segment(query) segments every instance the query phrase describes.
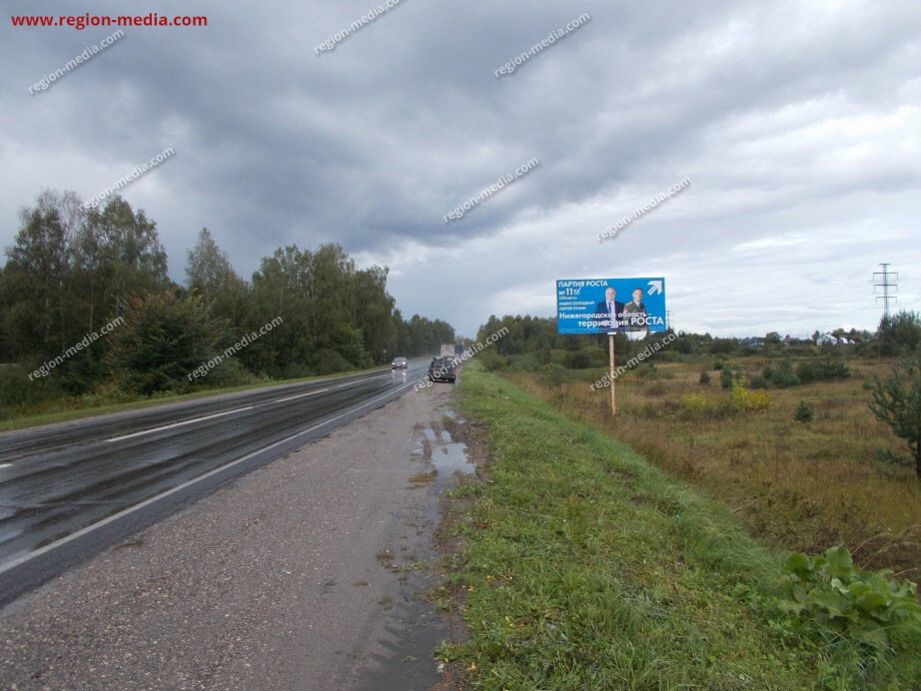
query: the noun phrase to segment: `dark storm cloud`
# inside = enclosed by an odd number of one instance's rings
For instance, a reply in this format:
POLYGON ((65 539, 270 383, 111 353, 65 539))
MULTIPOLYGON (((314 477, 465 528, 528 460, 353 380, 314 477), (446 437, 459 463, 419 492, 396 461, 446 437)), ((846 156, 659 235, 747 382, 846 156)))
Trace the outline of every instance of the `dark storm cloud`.
MULTIPOLYGON (((402 308, 448 319, 468 333, 492 311, 552 313, 552 279, 558 275, 667 274, 675 312, 689 328, 749 331, 807 328, 817 316, 811 307, 796 308, 798 290, 836 306, 821 327, 847 322, 868 325, 876 318, 871 295, 838 303, 845 277, 868 275, 875 261, 894 257, 908 217, 917 212, 921 18, 912 2, 727 3, 467 2, 405 0, 320 57, 313 47, 365 14, 375 1, 314 3, 159 3, 159 14, 206 14, 207 29, 129 28, 124 39, 67 75, 47 91, 30 97, 27 87, 109 33, 111 29, 3 29, 0 130, 0 161, 10 182, 0 196, 0 240, 9 245, 16 230, 16 210, 45 186, 75 190, 87 198, 168 146, 176 158, 128 188, 124 196, 158 220, 177 280, 198 227, 209 225, 243 274, 279 245, 335 241, 364 259, 392 265, 392 288, 402 308), (596 234, 687 175, 694 187, 601 248, 596 234), (457 222, 445 226, 442 215, 534 156, 542 166, 457 222), (500 81, 493 71, 585 11, 592 20, 500 81), (814 263, 773 291, 793 250, 815 263, 833 261, 835 280, 818 286, 809 277, 830 267, 814 263), (696 296, 716 293, 732 303, 728 317, 696 296), (744 266, 749 289, 728 290, 736 282, 720 278, 744 266), (796 249, 769 252, 772 240, 796 249)), ((67 14, 71 3, 7 3, 8 13, 67 14)), ((148 13, 150 7, 138 2, 96 3, 94 14, 148 13)), ((919 255, 901 252, 900 261, 918 267, 919 255)))

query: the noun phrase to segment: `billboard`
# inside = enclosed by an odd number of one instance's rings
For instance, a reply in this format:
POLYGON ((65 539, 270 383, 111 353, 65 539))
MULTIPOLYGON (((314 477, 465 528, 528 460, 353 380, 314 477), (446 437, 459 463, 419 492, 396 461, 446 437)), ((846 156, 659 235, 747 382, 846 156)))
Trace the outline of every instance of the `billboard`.
POLYGON ((582 279, 567 279, 557 280, 557 323, 559 334, 600 334, 618 332, 665 332, 666 325, 665 277, 582 279))

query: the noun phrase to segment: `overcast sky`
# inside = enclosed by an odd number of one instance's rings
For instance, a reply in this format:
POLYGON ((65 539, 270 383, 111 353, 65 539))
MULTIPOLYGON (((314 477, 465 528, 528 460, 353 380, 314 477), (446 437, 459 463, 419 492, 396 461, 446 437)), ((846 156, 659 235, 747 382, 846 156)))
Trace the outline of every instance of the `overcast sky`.
POLYGON ((665 276, 675 327, 723 335, 804 333, 841 326, 872 329, 881 317, 871 280, 879 262, 889 261, 900 276, 900 307, 921 309, 921 11, 917 0, 621 2, 578 0, 405 0, 320 56, 313 48, 375 7, 376 0, 151 3, 133 2, 3 2, 6 15, 84 11, 100 14, 207 14, 208 28, 126 28, 125 37, 33 96, 28 87, 113 32, 114 28, 14 28, 5 16, 0 34, 0 245, 10 246, 18 229, 18 211, 46 187, 74 191, 87 199, 169 146, 176 155, 123 190, 123 197, 157 221, 174 280, 183 281, 187 250, 207 225, 246 278, 278 245, 338 242, 361 263, 390 266, 390 289, 402 311, 446 319, 468 336, 491 314, 555 314, 555 278, 665 276), (448 226, 443 219, 454 207, 535 156, 541 165, 448 226), (584 12, 592 20, 500 80, 493 72, 584 12), (597 235, 687 176, 693 184, 604 243, 597 235))

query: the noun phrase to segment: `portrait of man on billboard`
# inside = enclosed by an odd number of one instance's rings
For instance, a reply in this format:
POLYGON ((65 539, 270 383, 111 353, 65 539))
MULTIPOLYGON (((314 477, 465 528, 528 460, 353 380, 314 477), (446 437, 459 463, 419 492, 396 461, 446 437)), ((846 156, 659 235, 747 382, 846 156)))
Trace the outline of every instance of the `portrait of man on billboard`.
POLYGON ((616 290, 612 287, 607 287, 605 291, 604 300, 597 303, 595 313, 595 318, 603 323, 598 327, 599 333, 605 333, 614 331, 623 330, 621 321, 623 317, 624 308, 624 304, 616 300, 616 290))
POLYGON ((638 287, 632 291, 632 300, 623 306, 623 321, 629 331, 639 331, 647 329, 646 318, 647 311, 643 299, 644 292, 643 289, 638 287))

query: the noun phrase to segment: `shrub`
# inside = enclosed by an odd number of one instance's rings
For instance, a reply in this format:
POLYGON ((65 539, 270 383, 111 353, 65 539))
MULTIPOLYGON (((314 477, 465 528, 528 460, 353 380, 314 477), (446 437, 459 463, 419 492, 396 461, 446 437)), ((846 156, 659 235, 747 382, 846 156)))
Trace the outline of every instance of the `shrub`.
MULTIPOLYGON (((18 365, 0 365, 0 406, 7 406, 11 409, 17 407, 26 407, 39 404, 62 397, 64 393, 60 385, 60 378, 55 371, 44 377, 29 379, 30 370, 18 365)), ((7 416, 12 413, 8 409, 7 416)))
POLYGON ((659 373, 655 364, 648 361, 641 366, 636 367, 634 370, 638 378, 645 379, 659 379, 659 373))
POLYGON ((541 367, 540 372, 540 380, 543 385, 549 388, 559 388, 564 383, 570 380, 570 376, 567 369, 557 363, 550 363, 541 367))
POLYGON ((800 384, 800 380, 794 371, 792 366, 789 360, 784 360, 775 370, 771 371, 771 377, 766 377, 776 388, 788 388, 800 384))
MULTIPOLYGON (((535 353, 524 353, 510 359, 510 366, 513 371, 536 372, 540 370, 541 365, 535 353)), ((554 363, 562 367, 561 363, 556 362, 554 363)))
POLYGON ((881 354, 887 356, 904 355, 921 348, 921 317, 915 312, 903 311, 895 315, 882 317, 877 333, 881 354))
POLYGON ((750 388, 757 389, 767 389, 770 385, 768 380, 762 375, 757 375, 751 379, 749 384, 750 388))
POLYGON ((796 409, 794 415, 794 419, 799 422, 805 423, 810 422, 814 419, 814 411, 812 406, 801 400, 796 409))
POLYGON ((682 396, 681 401, 681 409, 682 417, 693 419, 704 417, 711 411, 712 406, 708 399, 701 394, 691 394, 682 396))
POLYGON ((731 400, 734 408, 750 412, 754 412, 764 410, 770 407, 772 400, 767 392, 763 391, 750 391, 739 384, 732 386, 731 395, 731 400))
POLYGON ((124 314, 125 324, 112 334, 112 358, 125 390, 146 395, 165 391, 184 390, 193 386, 187 376, 201 365, 216 358, 223 351, 219 346, 221 331, 220 322, 213 318, 202 298, 193 293, 181 296, 178 289, 136 296, 129 301, 124 314))
POLYGON ((734 351, 736 346, 736 341, 733 339, 725 339, 717 338, 712 341, 709 348, 709 352, 713 354, 730 353, 734 351))
POLYGON ((494 350, 488 349, 480 354, 477 358, 478 361, 487 371, 492 372, 507 369, 508 367, 508 359, 494 350))
POLYGON ((585 351, 580 350, 569 354, 568 363, 569 367, 573 369, 587 369, 592 367, 595 365, 591 354, 585 351))
POLYGON ((318 350, 311 359, 312 369, 319 374, 325 374, 346 371, 355 369, 354 365, 344 358, 338 351, 326 348, 318 350))
POLYGON ((822 378, 822 374, 820 368, 815 363, 809 362, 800 362, 797 366, 796 371, 796 375, 800 380, 804 384, 816 381, 822 378))
POLYGON ((819 369, 822 379, 826 380, 848 378, 851 374, 848 366, 844 360, 839 358, 828 358, 819 364, 819 369))
POLYGON ((700 385, 709 385, 711 381, 709 374, 705 370, 700 372, 699 381, 700 385))
POLYGON ((888 424, 897 436, 906 440, 915 457, 917 478, 921 479, 921 350, 915 356, 904 360, 894 368, 889 377, 883 381, 877 377, 870 387, 872 395, 869 407, 878 419, 888 424))
POLYGON ((721 386, 725 389, 731 389, 733 382, 733 374, 732 370, 728 365, 724 365, 721 371, 720 380, 721 386))
POLYGON ((850 376, 850 371, 847 365, 843 359, 828 356, 820 362, 800 362, 797 366, 795 374, 800 383, 810 383, 811 382, 846 378, 850 376))
MULTIPOLYGON (((713 397, 700 393, 693 393, 682 396, 674 408, 681 419, 694 420, 705 418, 709 420, 725 418, 734 415, 737 411, 730 400, 725 397, 713 397)), ((668 407, 669 398, 658 405, 668 407)))

